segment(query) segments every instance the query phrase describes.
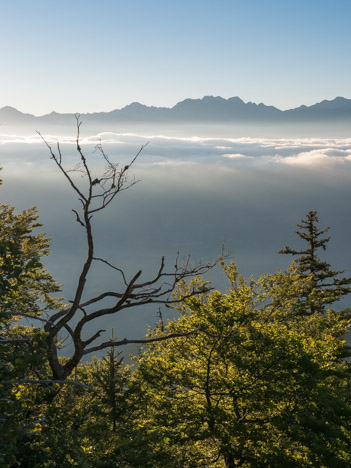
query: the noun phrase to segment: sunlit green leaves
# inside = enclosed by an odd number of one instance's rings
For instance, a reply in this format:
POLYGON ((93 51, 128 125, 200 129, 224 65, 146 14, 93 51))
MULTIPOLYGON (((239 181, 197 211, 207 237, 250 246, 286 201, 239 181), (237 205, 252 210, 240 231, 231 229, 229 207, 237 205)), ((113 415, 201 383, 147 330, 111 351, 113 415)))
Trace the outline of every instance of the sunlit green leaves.
MULTIPOLYGON (((189 441, 203 443, 195 445, 184 466, 196 466, 196 457, 206 460, 206 466, 217 466, 218 461, 246 466, 328 466, 330 459, 345 467, 351 460, 344 454, 351 442, 349 435, 350 426, 348 401, 345 381, 348 377, 348 365, 339 359, 345 344, 338 336, 349 328, 349 320, 331 312, 324 317, 317 314, 308 316, 295 312, 301 310, 300 294, 309 286, 310 277, 303 277, 292 267, 287 274, 279 272, 275 275, 265 275, 257 281, 252 278, 247 282, 237 274, 235 264, 224 267, 230 286, 226 294, 215 291, 185 301, 180 318, 168 324, 169 331, 200 329, 197 334, 165 342, 151 344, 147 352, 140 357, 135 377, 141 380, 146 397, 149 398, 147 430, 164 443, 154 450, 166 451, 165 436, 174 441, 174 450, 188 450, 189 441)), ((187 295, 186 285, 182 285, 182 294, 187 295)))

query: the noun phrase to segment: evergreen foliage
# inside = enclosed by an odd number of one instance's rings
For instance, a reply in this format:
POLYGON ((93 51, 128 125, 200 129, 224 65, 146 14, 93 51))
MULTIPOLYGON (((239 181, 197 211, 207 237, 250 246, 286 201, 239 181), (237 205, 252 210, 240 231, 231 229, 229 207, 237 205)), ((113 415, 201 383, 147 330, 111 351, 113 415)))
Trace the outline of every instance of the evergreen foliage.
POLYGON ((310 281, 309 286, 303 296, 307 306, 305 310, 306 314, 321 313, 325 312, 326 308, 339 300, 351 292, 351 277, 339 277, 345 272, 332 270, 330 264, 320 258, 319 254, 320 250, 325 251, 331 236, 324 236, 329 231, 329 227, 322 229, 318 227, 319 219, 316 211, 309 211, 304 219, 297 225, 299 229, 295 233, 308 245, 303 249, 297 250, 285 245, 278 253, 291 255, 296 258, 295 262, 302 277, 310 277, 310 281))

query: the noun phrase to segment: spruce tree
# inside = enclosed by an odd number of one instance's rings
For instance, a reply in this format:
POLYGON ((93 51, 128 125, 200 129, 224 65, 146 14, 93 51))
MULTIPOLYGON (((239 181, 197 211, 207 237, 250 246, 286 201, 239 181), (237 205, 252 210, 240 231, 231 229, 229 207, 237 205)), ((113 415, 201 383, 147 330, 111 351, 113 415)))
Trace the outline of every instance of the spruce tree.
POLYGON ((319 254, 320 250, 326 250, 330 237, 325 235, 329 230, 329 227, 322 229, 318 227, 319 219, 316 211, 309 211, 304 219, 297 226, 299 229, 295 233, 307 244, 305 249, 296 250, 286 245, 279 253, 292 255, 295 259, 295 264, 303 277, 309 277, 310 281, 303 298, 305 305, 306 314, 321 313, 325 312, 326 308, 351 292, 351 277, 340 276, 344 271, 336 271, 331 269, 331 265, 320 258, 319 254))

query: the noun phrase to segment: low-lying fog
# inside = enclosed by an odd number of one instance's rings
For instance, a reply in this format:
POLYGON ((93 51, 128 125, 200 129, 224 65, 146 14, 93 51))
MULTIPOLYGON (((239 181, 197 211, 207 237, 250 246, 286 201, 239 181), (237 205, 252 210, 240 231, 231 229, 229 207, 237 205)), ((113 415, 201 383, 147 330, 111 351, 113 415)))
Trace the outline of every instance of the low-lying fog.
MULTIPOLYGON (((120 194, 106 210, 94 217, 96 254, 123 268, 130 276, 142 267, 145 277, 153 275, 163 254, 171 267, 178 249, 184 257, 189 253, 197 259, 215 258, 221 251, 223 242, 244 275, 270 273, 281 267, 285 269, 291 259, 276 252, 286 244, 297 247, 302 247, 295 233, 296 225, 309 210, 318 210, 321 226, 331 226, 331 239, 325 257, 335 269, 345 269, 347 274, 351 274, 351 254, 349 246, 351 233, 350 203, 351 187, 351 138, 234 138, 213 136, 202 137, 162 136, 155 133, 133 134, 104 133, 88 136, 83 132, 81 145, 90 164, 94 167, 100 166, 99 154, 93 149, 100 141, 111 160, 126 164, 144 143, 150 142, 131 169, 130 174, 140 180, 135 186, 120 194)), ((2 173, 1 202, 14 205, 20 210, 34 205, 38 207, 43 229, 52 239, 52 252, 46 263, 51 274, 64 284, 63 291, 67 299, 71 298, 84 257, 85 246, 82 228, 76 223, 71 208, 79 206, 74 194, 64 178, 49 156, 48 150, 38 135, 27 136, 0 135, 0 145, 2 173)), ((143 336, 147 324, 154 325, 157 320, 156 309, 128 311, 103 325, 110 334, 111 327, 119 337, 139 338, 143 336)), ((110 271, 99 267, 93 274, 89 284, 88 296, 115 286, 117 279, 110 271)), ((60 139, 67 167, 73 167, 76 161, 73 133, 72 137, 62 136, 46 136, 50 144, 60 139)), ((225 283, 218 268, 209 275, 218 289, 224 289, 225 283)))

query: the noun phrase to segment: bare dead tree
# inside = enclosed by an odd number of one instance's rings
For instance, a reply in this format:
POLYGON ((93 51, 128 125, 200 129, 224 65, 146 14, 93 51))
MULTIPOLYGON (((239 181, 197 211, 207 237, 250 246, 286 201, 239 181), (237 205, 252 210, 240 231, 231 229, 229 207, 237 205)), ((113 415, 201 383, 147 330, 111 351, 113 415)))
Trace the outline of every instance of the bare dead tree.
POLYGON ((146 145, 142 146, 128 164, 122 167, 111 161, 100 143, 96 148, 105 163, 105 170, 98 178, 93 173, 82 150, 80 140, 80 131, 81 123, 79 115, 76 115, 77 127, 76 149, 80 163, 73 169, 65 168, 60 143, 55 151, 43 136, 38 132, 49 150, 51 157, 76 194, 80 203, 80 210, 73 210, 76 220, 85 231, 86 243, 86 258, 80 273, 74 295, 70 305, 48 317, 43 329, 47 332, 48 358, 54 380, 65 380, 77 366, 83 357, 87 354, 108 348, 134 343, 145 343, 167 339, 177 336, 186 336, 199 330, 195 330, 182 334, 171 334, 156 338, 134 339, 124 339, 116 341, 98 341, 105 330, 98 330, 86 339, 82 337, 85 327, 102 317, 114 316, 124 310, 144 306, 148 304, 171 305, 203 292, 205 287, 195 284, 186 297, 180 298, 172 294, 180 282, 205 273, 218 263, 219 259, 211 262, 192 262, 189 256, 182 264, 177 256, 174 266, 171 270, 167 270, 164 257, 162 257, 159 267, 153 277, 145 281, 140 281, 142 270, 138 271, 129 279, 123 269, 113 265, 105 259, 95 256, 94 239, 92 224, 93 215, 106 208, 119 193, 132 187, 137 181, 133 178, 129 178, 129 171, 146 145), (83 300, 87 278, 95 262, 101 262, 121 275, 123 286, 120 291, 104 291, 93 297, 83 300), (73 345, 72 355, 63 361, 58 357, 58 336, 65 331, 70 335, 73 345), (77 183, 74 176, 78 172, 84 177, 85 190, 77 183), (103 302, 108 297, 113 305, 106 306, 103 302))

